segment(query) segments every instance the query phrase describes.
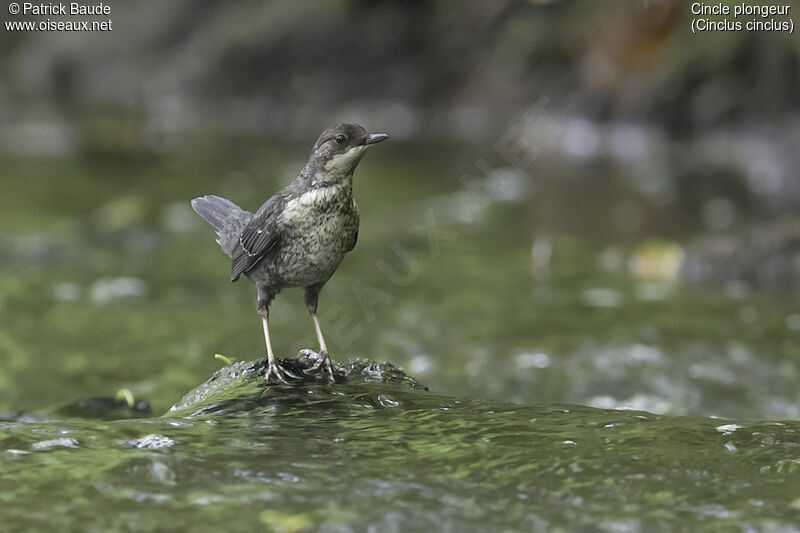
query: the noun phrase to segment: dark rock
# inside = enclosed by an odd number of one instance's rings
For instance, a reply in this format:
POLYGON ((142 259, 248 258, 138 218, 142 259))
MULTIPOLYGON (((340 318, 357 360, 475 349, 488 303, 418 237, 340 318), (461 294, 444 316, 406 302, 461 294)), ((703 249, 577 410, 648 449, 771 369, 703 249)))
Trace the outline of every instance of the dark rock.
POLYGON ((150 404, 146 401, 139 400, 130 406, 125 398, 99 397, 81 399, 68 405, 59 408, 54 412, 59 416, 68 417, 112 420, 136 418, 143 418, 151 415, 151 411, 150 404))

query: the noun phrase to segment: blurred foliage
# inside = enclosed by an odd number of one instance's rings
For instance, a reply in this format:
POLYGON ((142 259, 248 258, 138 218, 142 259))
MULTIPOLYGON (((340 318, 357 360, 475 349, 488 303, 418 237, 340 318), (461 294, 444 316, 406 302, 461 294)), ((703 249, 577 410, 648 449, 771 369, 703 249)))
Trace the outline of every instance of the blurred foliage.
MULTIPOLYGON (((618 120, 660 124, 675 134, 744 121, 759 122, 776 118, 800 102, 800 44, 791 35, 749 32, 691 33, 689 4, 676 1, 585 0, 542 2, 515 0, 449 2, 445 1, 345 0, 309 4, 290 1, 222 3, 204 0, 179 0, 166 5, 156 0, 113 5, 114 33, 41 35, 3 32, 0 50, 0 94, 7 104, 1 112, 14 124, 56 120, 72 124, 80 137, 80 145, 105 149, 167 149, 176 132, 194 127, 295 136, 316 133, 322 116, 329 122, 347 114, 363 116, 378 126, 391 123, 397 135, 475 138, 497 129, 545 94, 555 107, 594 120, 618 120)), ((3 143, 14 146, 20 139, 5 138, 3 143)))

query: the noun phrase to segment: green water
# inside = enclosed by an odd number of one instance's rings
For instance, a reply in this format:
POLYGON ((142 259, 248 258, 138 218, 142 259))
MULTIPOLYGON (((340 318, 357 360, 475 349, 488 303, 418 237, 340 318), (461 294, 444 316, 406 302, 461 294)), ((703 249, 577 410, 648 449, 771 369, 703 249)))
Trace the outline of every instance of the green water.
MULTIPOLYGON (((465 187, 463 177, 480 174, 473 163, 482 156, 498 169, 504 165, 485 147, 388 145, 370 154, 356 174, 356 197, 363 215, 359 243, 321 294, 320 313, 334 360, 362 357, 399 364, 432 391, 411 391, 365 383, 276 389, 247 410, 194 417, 157 417, 221 365, 214 353, 241 360, 261 357, 263 344, 252 285, 227 282, 228 260, 215 246, 211 229, 188 209, 189 198, 215 192, 253 209, 302 165, 306 147, 200 143, 195 149, 161 157, 3 161, 0 215, 0 414, 0 507, 0 530, 135 531, 182 529, 197 531, 411 531, 674 531, 678 530, 793 531, 800 529, 800 424, 788 420, 800 418, 800 306, 788 297, 733 288, 691 287, 633 276, 628 267, 631 254, 651 235, 684 243, 703 229, 698 205, 721 192, 712 186, 673 193, 668 202, 649 196, 608 168, 565 168, 540 162, 529 177, 496 173, 488 188, 465 187), (57 408, 81 398, 112 396, 122 387, 153 404, 152 418, 118 421, 63 418, 57 408), (552 245, 552 258, 542 263, 533 242, 552 245), (434 239, 420 227, 437 225, 434 239)), ((299 291, 286 291, 273 306, 273 342, 283 355, 314 344, 313 330, 299 291)), ((757 215, 760 206, 736 198, 740 221, 757 215)))
POLYGON ((745 530, 746 523, 772 531, 789 531, 800 507, 797 452, 800 423, 753 423, 737 427, 720 420, 658 416, 641 412, 600 410, 575 406, 525 407, 499 402, 454 399, 432 394, 379 390, 366 385, 343 389, 276 390, 263 407, 235 415, 106 423, 63 421, 46 424, 3 423, 2 492, 4 525, 11 529, 29 527, 60 531, 159 530, 225 531, 290 530, 365 531, 369 525, 377 531, 438 530, 467 531, 505 530, 522 531, 674 531, 689 527, 713 531, 745 530))

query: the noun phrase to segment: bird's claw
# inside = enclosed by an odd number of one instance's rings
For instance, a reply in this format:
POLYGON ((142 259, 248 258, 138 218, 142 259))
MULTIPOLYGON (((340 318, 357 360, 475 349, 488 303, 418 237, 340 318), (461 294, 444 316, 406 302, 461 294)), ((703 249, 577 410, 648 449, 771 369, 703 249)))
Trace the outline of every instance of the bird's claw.
POLYGON ((273 376, 279 383, 288 384, 287 378, 297 380, 302 379, 288 370, 283 368, 274 361, 268 361, 267 369, 265 375, 265 380, 268 384, 273 376))
POLYGON ((334 374, 330 357, 326 350, 323 350, 318 353, 308 349, 304 349, 299 353, 309 356, 313 356, 317 359, 316 363, 305 371, 307 373, 318 372, 324 365, 326 373, 330 382, 335 382, 334 374))

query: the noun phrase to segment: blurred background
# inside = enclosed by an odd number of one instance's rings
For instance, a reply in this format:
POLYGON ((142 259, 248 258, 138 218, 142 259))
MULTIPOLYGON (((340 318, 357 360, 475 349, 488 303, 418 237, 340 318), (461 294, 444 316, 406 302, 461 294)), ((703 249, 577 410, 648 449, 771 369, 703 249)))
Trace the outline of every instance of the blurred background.
MULTIPOLYGON (((786 32, 691 32, 689 3, 660 1, 418 1, 240 2, 143 0, 110 3, 113 32, 0 32, 0 412, 35 410, 87 396, 107 396, 124 387, 151 400, 159 413, 221 365, 214 353, 242 360, 264 355, 252 284, 228 282, 229 261, 215 244, 213 232, 188 206, 194 196, 218 193, 252 211, 299 172, 318 133, 335 122, 357 122, 392 139, 374 149, 356 171, 355 192, 362 216, 360 240, 321 295, 321 319, 335 362, 360 357, 395 363, 439 393, 526 403, 563 402, 676 414, 758 417, 800 417, 800 111, 800 40, 786 32)), ((273 308, 273 337, 278 353, 291 356, 301 347, 317 348, 300 290, 282 292, 273 308)))

